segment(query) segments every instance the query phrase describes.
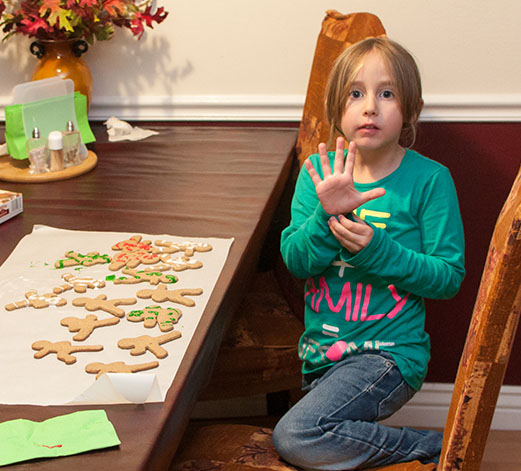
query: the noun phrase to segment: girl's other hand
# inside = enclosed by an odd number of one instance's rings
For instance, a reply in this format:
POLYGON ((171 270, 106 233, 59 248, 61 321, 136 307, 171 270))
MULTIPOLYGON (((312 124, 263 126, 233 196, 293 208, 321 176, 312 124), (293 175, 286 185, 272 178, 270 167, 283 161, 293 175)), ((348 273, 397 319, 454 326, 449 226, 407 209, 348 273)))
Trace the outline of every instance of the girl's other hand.
POLYGON ((324 143, 320 143, 318 147, 323 175, 323 180, 318 174, 309 159, 305 160, 305 165, 315 186, 318 197, 324 210, 329 214, 335 215, 351 213, 355 209, 368 201, 383 196, 386 191, 382 188, 377 188, 361 193, 354 188, 353 173, 354 163, 356 152, 356 144, 352 141, 349 146, 347 157, 344 159, 345 140, 340 136, 336 142, 336 148, 333 169, 332 173, 326 146, 324 143))
POLYGON ((329 226, 332 233, 342 246, 347 249, 350 253, 355 254, 368 245, 372 238, 373 234, 373 229, 357 216, 353 214, 355 221, 349 219, 342 215, 335 217, 331 217, 329 220, 329 226))

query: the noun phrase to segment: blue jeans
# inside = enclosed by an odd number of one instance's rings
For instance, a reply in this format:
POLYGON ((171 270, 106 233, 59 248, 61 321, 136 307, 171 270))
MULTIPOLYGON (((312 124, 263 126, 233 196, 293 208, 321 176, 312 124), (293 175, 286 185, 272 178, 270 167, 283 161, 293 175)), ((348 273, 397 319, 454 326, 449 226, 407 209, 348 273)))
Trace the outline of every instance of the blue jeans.
POLYGON ((284 415, 274 429, 273 443, 280 456, 290 463, 305 469, 330 470, 349 470, 381 466, 416 460, 423 463, 438 462, 443 434, 433 431, 422 431, 409 428, 396 428, 378 424, 378 421, 390 416, 408 401, 416 393, 403 379, 392 357, 388 353, 371 351, 349 357, 337 363, 322 376, 314 379, 307 385, 308 393, 284 415))

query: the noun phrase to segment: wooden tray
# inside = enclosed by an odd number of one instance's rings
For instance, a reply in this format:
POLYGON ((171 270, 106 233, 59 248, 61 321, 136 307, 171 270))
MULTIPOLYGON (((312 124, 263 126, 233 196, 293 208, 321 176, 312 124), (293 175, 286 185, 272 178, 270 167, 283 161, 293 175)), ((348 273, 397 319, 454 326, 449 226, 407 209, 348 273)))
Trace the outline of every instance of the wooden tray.
POLYGON ((32 183, 57 181, 72 178, 86 173, 93 169, 97 163, 97 157, 95 153, 89 150, 87 158, 80 164, 58 171, 33 175, 29 173, 29 159, 19 160, 14 159, 8 155, 0 157, 0 180, 11 182, 32 183))

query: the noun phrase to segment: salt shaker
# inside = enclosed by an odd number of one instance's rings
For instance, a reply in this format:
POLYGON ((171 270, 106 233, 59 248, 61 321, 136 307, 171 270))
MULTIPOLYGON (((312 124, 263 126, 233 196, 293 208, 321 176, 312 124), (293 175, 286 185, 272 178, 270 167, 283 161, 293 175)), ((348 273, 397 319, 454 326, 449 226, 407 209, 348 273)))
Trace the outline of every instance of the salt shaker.
POLYGON ((26 141, 26 147, 30 163, 30 167, 29 172, 32 174, 37 174, 44 173, 49 171, 48 156, 48 148, 47 150, 45 139, 41 137, 38 127, 35 127, 32 132, 32 138, 26 141))

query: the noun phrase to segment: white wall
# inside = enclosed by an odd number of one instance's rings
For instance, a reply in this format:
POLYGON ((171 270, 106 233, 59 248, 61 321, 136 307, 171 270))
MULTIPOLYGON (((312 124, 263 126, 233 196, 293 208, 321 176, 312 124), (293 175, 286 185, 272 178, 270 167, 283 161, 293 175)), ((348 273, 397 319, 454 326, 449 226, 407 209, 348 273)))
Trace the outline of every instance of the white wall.
MULTIPOLYGON (((90 66, 94 77, 93 103, 89 117, 103 119, 111 115, 129 119, 224 119, 299 120, 316 41, 326 9, 336 9, 343 13, 366 11, 376 14, 382 21, 390 37, 402 43, 415 55, 422 70, 426 105, 423 119, 461 120, 521 120, 521 40, 518 29, 521 18, 521 2, 517 0, 361 0, 268 0, 253 2, 241 0, 204 1, 200 0, 158 0, 170 13, 169 17, 139 42, 126 31, 118 30, 112 40, 94 44, 84 57, 90 66)), ((30 39, 19 37, 0 44, 0 107, 9 104, 12 86, 29 80, 36 60, 28 51, 30 39)))
MULTIPOLYGON (((422 388, 405 406, 382 423, 392 426, 406 426, 420 428, 443 428, 448 414, 454 385, 445 383, 425 383, 422 388)), ((197 403, 192 413, 192 419, 216 419, 236 417, 249 417, 262 416, 267 414, 266 396, 261 395, 256 396, 217 400, 202 401, 197 403)), ((490 429, 497 430, 521 430, 521 387, 502 385, 490 429)))

